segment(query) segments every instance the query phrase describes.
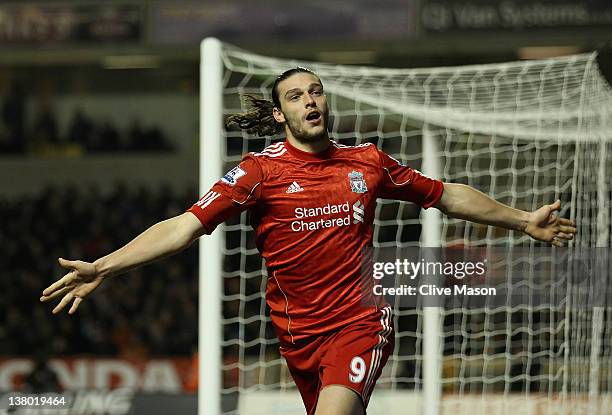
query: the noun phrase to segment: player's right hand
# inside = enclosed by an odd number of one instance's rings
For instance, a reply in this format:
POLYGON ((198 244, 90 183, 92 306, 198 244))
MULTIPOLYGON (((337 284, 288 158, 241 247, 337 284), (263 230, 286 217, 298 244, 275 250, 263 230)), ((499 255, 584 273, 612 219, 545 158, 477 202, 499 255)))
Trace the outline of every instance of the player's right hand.
POLYGON ((83 298, 89 294, 99 286, 104 278, 99 275, 94 264, 82 261, 71 261, 60 258, 58 260, 61 266, 70 270, 66 275, 45 289, 40 298, 40 302, 45 302, 61 296, 63 296, 60 302, 53 310, 53 314, 60 312, 70 301, 74 300, 67 314, 73 314, 77 309, 83 298))

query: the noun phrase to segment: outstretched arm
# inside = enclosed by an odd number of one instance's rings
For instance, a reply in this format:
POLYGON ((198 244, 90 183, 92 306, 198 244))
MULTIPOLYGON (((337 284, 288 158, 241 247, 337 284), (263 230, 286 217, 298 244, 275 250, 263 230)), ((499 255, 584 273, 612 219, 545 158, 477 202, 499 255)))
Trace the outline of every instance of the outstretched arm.
POLYGON ((509 207, 492 199, 483 193, 467 185, 444 183, 444 190, 441 198, 434 206, 449 216, 456 218, 463 219, 483 224, 496 226, 520 231, 525 233, 537 240, 548 242, 556 246, 562 246, 562 240, 571 240, 576 232, 576 224, 572 221, 558 216, 554 213, 559 210, 561 205, 559 200, 550 205, 545 205, 532 212, 528 212, 509 207))
POLYGON ((98 287, 105 278, 122 273, 134 268, 179 252, 205 233, 209 234, 223 221, 255 205, 259 197, 260 184, 263 179, 261 168, 253 156, 248 154, 241 163, 226 174, 185 213, 152 226, 123 247, 91 263, 82 261, 70 261, 60 258, 59 262, 61 266, 70 270, 65 276, 44 290, 40 300, 47 301, 63 296, 58 305, 54 308, 53 313, 58 313, 69 303, 74 300, 68 314, 73 314, 77 309, 82 299, 98 287))
POLYGON ((61 266, 70 270, 65 276, 45 289, 40 300, 47 301, 63 296, 59 304, 54 308, 53 313, 57 313, 74 299, 68 314, 73 314, 77 309, 82 299, 98 287, 105 278, 122 273, 145 264, 179 252, 187 247, 195 240, 204 233, 204 228, 196 216, 191 213, 187 212, 178 216, 156 223, 134 239, 119 249, 91 263, 82 261, 71 261, 60 258, 59 262, 61 266))

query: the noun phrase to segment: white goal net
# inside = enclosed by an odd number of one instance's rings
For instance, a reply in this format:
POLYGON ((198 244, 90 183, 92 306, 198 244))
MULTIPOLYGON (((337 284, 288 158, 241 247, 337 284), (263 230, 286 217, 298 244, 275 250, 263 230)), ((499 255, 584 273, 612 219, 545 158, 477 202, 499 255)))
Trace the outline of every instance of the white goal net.
MULTIPOLYGON (((239 95, 248 93, 270 98, 271 87, 278 74, 297 65, 306 66, 321 77, 330 107, 331 137, 343 145, 371 142, 400 161, 448 182, 469 184, 505 204, 530 211, 561 198, 561 216, 573 218, 579 225, 573 247, 610 248, 610 198, 612 165, 612 92, 598 70, 596 53, 544 60, 461 67, 414 69, 388 69, 303 62, 264 57, 223 45, 221 49, 222 75, 222 108, 214 109, 202 98, 203 111, 225 117, 243 110, 239 95), (436 161, 434 167, 423 164, 423 159, 436 161)), ((588 279, 577 285, 567 273, 544 282, 531 279, 530 256, 522 280, 505 279, 505 287, 544 285, 562 300, 551 303, 532 301, 500 307, 461 304, 439 308, 437 324, 425 326, 423 307, 395 309, 396 347, 374 391, 369 414, 400 413, 483 414, 487 413, 538 414, 612 413, 612 305, 608 297, 596 297, 597 284, 612 284, 609 279, 588 279), (437 350, 429 350, 427 359, 435 359, 435 379, 424 377, 424 337, 432 329, 437 350), (422 399, 424 388, 438 389, 440 402, 435 403, 422 399)), ((208 264, 201 264, 201 280, 222 280, 221 360, 216 370, 222 372, 221 403, 224 414, 278 414, 304 413, 297 392, 279 352, 264 298, 267 273, 254 244, 254 236, 246 212, 221 226, 220 275, 211 275, 208 264)), ((525 259, 512 256, 512 246, 537 252, 540 245, 522 234, 443 217, 423 226, 421 208, 408 203, 379 199, 373 240, 376 247, 415 247, 424 241, 423 229, 434 229, 439 246, 507 247, 509 262, 525 259)), ((210 140, 221 140, 221 167, 214 152, 203 151, 202 168, 216 178, 239 162, 245 153, 260 150, 283 137, 258 138, 237 130, 222 131, 222 137, 203 135, 201 146, 208 150, 210 140)), ((205 388, 215 369, 201 349, 202 365, 209 366, 200 379, 205 388)), ((219 292, 201 292, 201 303, 218 301, 219 292)), ((552 263, 556 251, 549 250, 552 263)))

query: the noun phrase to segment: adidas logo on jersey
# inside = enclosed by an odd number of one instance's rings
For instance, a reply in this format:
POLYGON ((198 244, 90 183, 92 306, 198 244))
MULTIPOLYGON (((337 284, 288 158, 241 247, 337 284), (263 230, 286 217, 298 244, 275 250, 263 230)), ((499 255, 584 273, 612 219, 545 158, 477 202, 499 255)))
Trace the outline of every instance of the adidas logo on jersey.
POLYGON ((288 188, 286 192, 287 193, 293 193, 300 192, 304 190, 297 182, 293 181, 291 185, 288 188))

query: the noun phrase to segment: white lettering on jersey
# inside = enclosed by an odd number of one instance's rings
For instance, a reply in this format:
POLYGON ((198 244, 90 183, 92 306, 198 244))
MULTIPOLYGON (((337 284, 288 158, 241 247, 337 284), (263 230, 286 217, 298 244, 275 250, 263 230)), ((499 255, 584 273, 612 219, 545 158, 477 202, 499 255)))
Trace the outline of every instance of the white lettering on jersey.
POLYGON ((340 204, 327 204, 322 206, 307 208, 309 207, 298 207, 294 209, 296 221, 291 222, 291 227, 292 231, 297 232, 318 230, 327 228, 336 227, 348 226, 352 224, 364 223, 364 204, 359 200, 351 206, 348 201, 340 204), (343 214, 343 216, 337 217, 321 217, 336 214, 343 214))
POLYGON ((246 172, 238 166, 236 166, 222 177, 221 180, 222 181, 232 186, 236 184, 238 179, 246 175, 246 172))
POLYGON ((202 197, 196 204, 198 206, 202 209, 206 208, 211 203, 221 195, 218 192, 210 191, 202 197))
POLYGON ((311 208, 299 207, 295 208, 295 217, 299 219, 308 217, 312 217, 324 215, 334 214, 342 212, 349 212, 349 201, 341 204, 327 204, 323 206, 311 208))

